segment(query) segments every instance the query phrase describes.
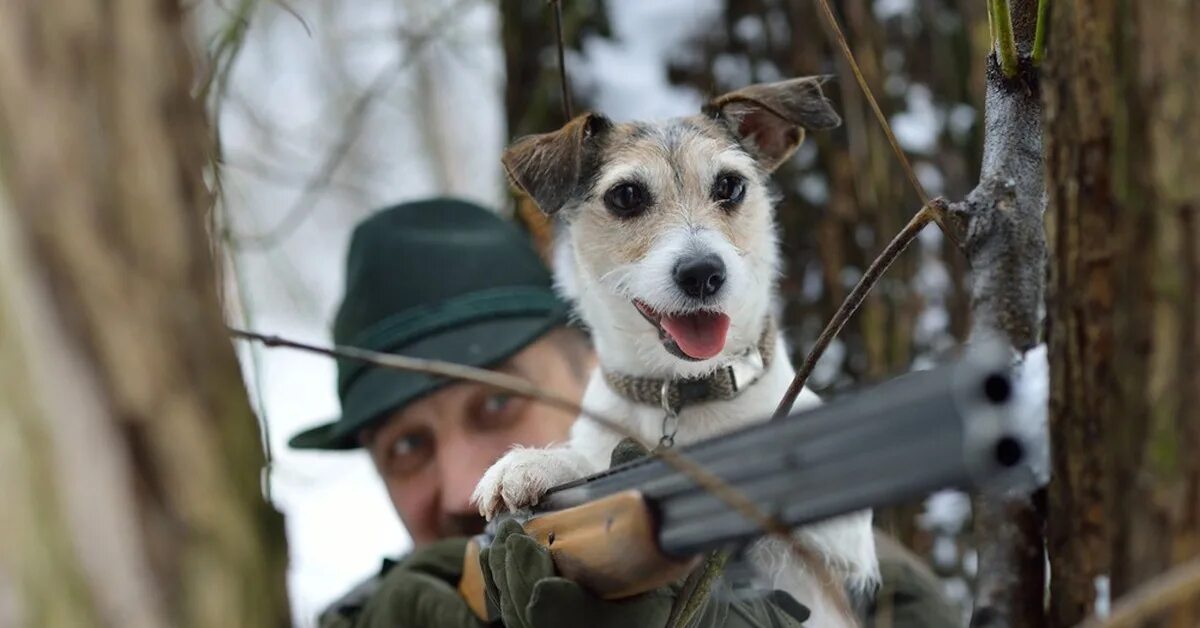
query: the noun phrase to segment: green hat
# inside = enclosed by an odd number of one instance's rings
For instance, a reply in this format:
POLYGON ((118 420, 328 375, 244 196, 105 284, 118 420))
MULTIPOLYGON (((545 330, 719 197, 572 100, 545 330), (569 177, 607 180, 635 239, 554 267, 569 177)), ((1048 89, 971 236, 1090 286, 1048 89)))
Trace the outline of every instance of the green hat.
MULTIPOLYGON (((482 207, 460 200, 436 199, 402 204, 378 212, 357 226, 352 236, 347 261, 345 296, 335 319, 333 333, 335 344, 415 357, 436 359, 482 367, 496 366, 568 319, 569 307, 553 293, 551 276, 523 231, 482 207)), ((442 378, 373 367, 358 361, 338 360, 338 392, 342 407, 341 419, 297 434, 288 444, 297 449, 343 450, 357 448, 359 431, 406 405, 452 382, 442 378)))

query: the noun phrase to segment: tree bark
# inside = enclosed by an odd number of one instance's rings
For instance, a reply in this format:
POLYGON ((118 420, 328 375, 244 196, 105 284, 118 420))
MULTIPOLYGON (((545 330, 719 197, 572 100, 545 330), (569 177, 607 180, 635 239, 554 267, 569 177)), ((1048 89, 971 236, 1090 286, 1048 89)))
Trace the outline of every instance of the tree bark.
MULTIPOLYGON (((1048 90, 1054 243, 1054 290, 1048 305, 1059 315, 1052 331, 1053 413, 1056 476, 1050 492, 1052 607, 1058 621, 1072 623, 1095 610, 1094 578, 1109 575, 1114 598, 1172 566, 1200 555, 1200 322, 1200 230, 1196 214, 1200 201, 1200 185, 1194 175, 1200 167, 1200 107, 1192 94, 1200 73, 1200 44, 1193 31, 1200 12, 1197 4, 1104 2, 1055 2, 1050 40, 1053 44, 1051 86, 1048 90)), ((1192 601, 1158 619, 1163 627, 1200 625, 1200 601, 1192 601)))
POLYGON ((203 179, 211 141, 202 106, 191 97, 193 61, 184 42, 180 6, 171 0, 42 0, 0 3, 0 417, 0 491, 7 499, 0 518, 0 626, 280 626, 288 623, 284 575, 286 556, 282 521, 261 496, 262 448, 235 356, 225 333, 204 214, 211 201, 203 179))
POLYGON ((1122 416, 1113 324, 1116 290, 1116 259, 1118 210, 1111 179, 1113 119, 1116 92, 1109 55, 1115 24, 1095 17, 1113 11, 1114 0, 1091 3, 1056 2, 1054 9, 1053 54, 1047 59, 1046 80, 1048 177, 1051 183, 1049 228, 1053 259, 1047 296, 1049 357, 1051 364, 1050 426, 1052 443, 1053 475, 1048 490, 1047 542, 1052 573, 1050 615, 1054 626, 1073 626, 1095 611, 1096 579, 1110 572, 1110 517, 1111 447, 1102 445, 1120 424, 1122 416))
MULTIPOLYGON (((1013 34, 1020 63, 1015 77, 1003 76, 995 49, 989 57, 986 84, 984 146, 979 183, 964 202, 953 205, 950 232, 957 231, 972 271, 971 307, 972 319, 971 342, 997 338, 1008 344, 1019 358, 1039 341, 1047 246, 1042 218, 1045 206, 1044 167, 1042 153, 1042 109, 1038 72, 1031 61, 1038 1, 1012 0, 1009 4, 1013 34)), ((1043 516, 1035 504, 1035 495, 1017 494, 1001 496, 983 496, 975 501, 975 528, 980 559, 971 626, 1014 626, 1036 628, 1045 625, 1043 516)))

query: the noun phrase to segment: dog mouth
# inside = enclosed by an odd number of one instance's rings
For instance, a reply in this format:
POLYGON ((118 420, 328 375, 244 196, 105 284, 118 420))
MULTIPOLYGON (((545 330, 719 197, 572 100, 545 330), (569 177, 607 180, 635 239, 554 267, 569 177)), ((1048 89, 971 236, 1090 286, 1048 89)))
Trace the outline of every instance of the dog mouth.
POLYGON ((681 358, 697 361, 709 359, 719 354, 724 349, 730 324, 730 317, 724 313, 707 310, 702 310, 680 314, 659 313, 640 300, 634 300, 633 304, 642 315, 658 329, 660 339, 669 352, 681 358))

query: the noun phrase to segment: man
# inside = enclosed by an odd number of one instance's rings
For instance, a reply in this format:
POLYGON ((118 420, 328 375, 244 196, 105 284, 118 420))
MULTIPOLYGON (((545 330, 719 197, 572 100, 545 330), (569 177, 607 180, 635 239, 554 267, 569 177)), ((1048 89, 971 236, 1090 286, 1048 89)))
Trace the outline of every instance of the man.
MULTIPOLYGON (((554 294, 550 274, 519 229, 484 209, 461 201, 438 199, 395 206, 371 216, 354 230, 348 256, 345 296, 334 323, 336 344, 472 365, 518 375, 567 398, 580 399, 595 358, 583 333, 568 326, 569 308, 554 294)), ((321 626, 478 626, 454 588, 461 575, 465 537, 481 531, 484 523, 468 498, 485 469, 513 445, 543 446, 566 439, 574 415, 480 385, 375 368, 359 363, 339 360, 338 392, 344 412, 338 421, 295 435, 290 445, 302 449, 344 450, 365 447, 417 549, 399 563, 386 562, 381 574, 358 587, 322 615, 321 626)), ((506 541, 488 556, 489 594, 503 599, 505 625, 511 627, 664 625, 675 594, 667 589, 622 602, 602 602, 554 573, 548 555, 511 526, 501 532, 506 541)), ((713 600, 702 611, 699 626, 800 625, 806 612, 795 600, 766 597, 743 602, 713 600)))

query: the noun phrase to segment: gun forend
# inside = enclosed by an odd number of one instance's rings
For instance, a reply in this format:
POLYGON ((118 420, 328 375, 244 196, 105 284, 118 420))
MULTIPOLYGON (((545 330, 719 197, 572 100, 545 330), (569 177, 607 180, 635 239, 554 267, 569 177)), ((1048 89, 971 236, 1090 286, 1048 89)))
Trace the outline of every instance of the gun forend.
MULTIPOLYGON (((578 506, 534 516, 522 522, 524 531, 549 550, 559 574, 581 584, 604 599, 620 599, 658 588, 681 578, 698 563, 700 557, 681 559, 663 554, 658 546, 654 515, 638 490, 627 490, 578 506)), ((464 569, 459 591, 474 613, 486 622, 497 619, 500 612, 487 601, 479 557, 489 538, 481 534, 470 541, 464 560, 464 569)))

